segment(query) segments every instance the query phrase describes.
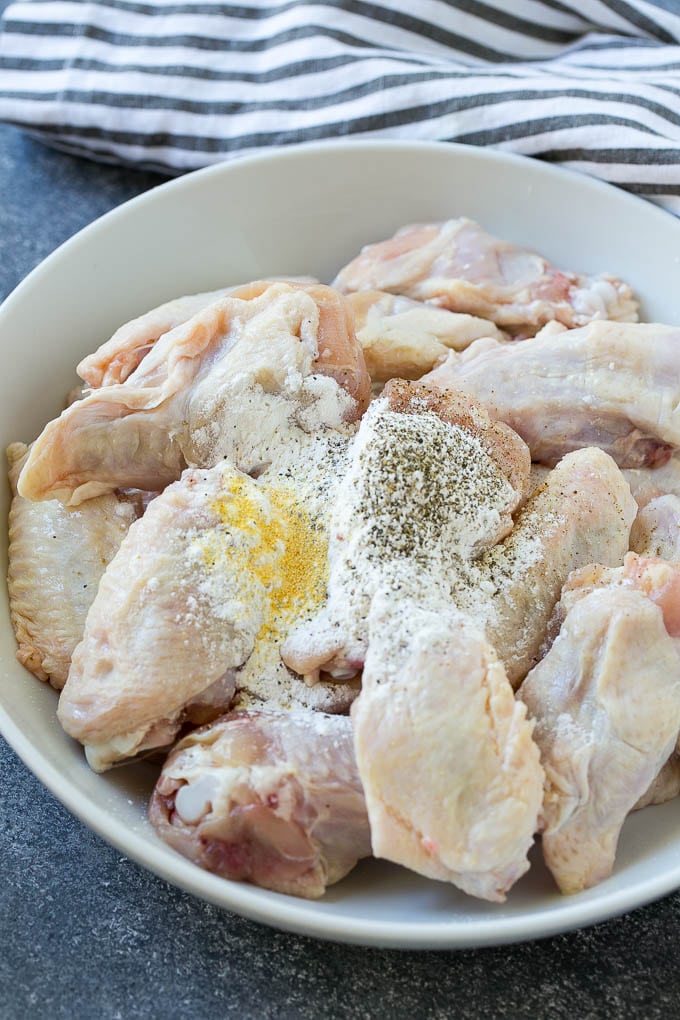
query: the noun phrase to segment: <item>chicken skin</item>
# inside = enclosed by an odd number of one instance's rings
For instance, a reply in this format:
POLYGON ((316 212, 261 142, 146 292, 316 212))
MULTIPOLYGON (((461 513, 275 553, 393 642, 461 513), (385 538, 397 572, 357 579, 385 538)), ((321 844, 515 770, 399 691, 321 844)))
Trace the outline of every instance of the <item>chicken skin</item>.
MULTIPOLYGON (((498 650, 511 683, 516 687, 539 657, 548 624, 569 573, 596 560, 613 567, 620 564, 628 548, 630 529, 638 508, 620 471, 608 455, 594 447, 567 455, 518 511, 530 485, 526 476, 526 452, 515 438, 513 453, 522 472, 505 469, 514 493, 507 507, 516 519, 505 517, 503 527, 478 539, 473 549, 452 559, 446 579, 446 591, 459 610, 483 629, 489 642, 498 650)), ((362 517, 372 501, 371 490, 387 443, 381 444, 374 425, 389 405, 376 400, 363 420, 354 446, 353 465, 341 485, 331 528, 329 598, 320 614, 283 642, 282 655, 288 665, 314 683, 322 671, 348 677, 360 671, 366 653, 368 608, 374 590, 366 572, 355 570, 353 545, 365 542, 368 528, 362 517)), ((456 506, 472 516, 479 514, 480 526, 487 518, 483 508, 488 477, 481 471, 477 479, 466 478, 467 489, 455 482, 458 496, 453 499, 445 487, 438 491, 429 479, 424 491, 435 493, 454 522, 456 506)), ((473 445, 467 451, 441 448, 441 457, 462 457, 479 468, 473 445)), ((455 537, 448 539, 446 549, 454 549, 470 525, 463 517, 453 528, 455 537)), ((413 450, 414 485, 419 479, 417 459, 422 449, 420 438, 413 450)), ((440 561, 446 555, 433 546, 427 554, 440 561)), ((424 385, 412 387, 415 400, 428 391, 424 385)), ((393 401, 393 384, 388 384, 382 401, 393 401)), ((438 485, 444 476, 438 471, 438 485)))
POLYGON ((130 526, 141 513, 141 499, 110 494, 92 500, 78 509, 68 510, 55 500, 33 503, 16 494, 16 482, 29 450, 24 444, 15 443, 8 446, 9 478, 13 497, 9 517, 8 585, 11 619, 18 643, 17 656, 20 663, 41 679, 60 690, 65 683, 74 649, 82 637, 87 613, 96 594, 101 577, 117 551, 130 526))
POLYGON ((452 350, 463 350, 475 339, 488 336, 502 341, 505 335, 490 321, 473 316, 454 312, 401 296, 378 291, 362 291, 348 294, 347 299, 354 313, 356 333, 363 350, 368 372, 373 382, 385 382, 393 378, 416 380, 435 367, 452 350))
POLYGON ((359 859, 370 855, 370 832, 363 793, 356 765, 349 718, 301 711, 279 712, 249 710, 228 715, 183 739, 166 761, 150 802, 149 817, 159 836, 198 865, 229 879, 243 880, 283 893, 314 899, 349 872, 359 859))
MULTIPOLYGON (((188 295, 173 299, 131 320, 117 329, 111 338, 82 360, 77 367, 77 373, 92 389, 125 382, 153 347, 161 336, 192 318, 210 305, 229 295, 248 298, 254 296, 253 284, 228 287, 213 291, 188 295)), ((286 282, 316 283, 312 278, 287 278, 286 282)))
POLYGON ((539 746, 546 777, 542 842, 545 861, 563 894, 581 891, 607 878, 612 872, 620 830, 628 813, 647 791, 674 748, 680 728, 680 660, 675 643, 668 634, 661 609, 638 590, 616 586, 591 590, 571 604, 556 640, 543 660, 529 673, 518 693, 536 724, 534 737, 539 746))
POLYGON ((522 708, 517 708, 503 667, 480 631, 456 609, 451 597, 451 574, 504 537, 512 528, 512 514, 525 496, 529 470, 527 449, 513 433, 488 419, 480 407, 461 395, 443 396, 419 384, 389 383, 381 399, 373 403, 360 425, 333 515, 328 604, 310 625, 299 630, 282 646, 283 659, 314 682, 322 669, 345 676, 363 666, 362 692, 352 706, 357 762, 366 796, 374 853, 488 899, 499 900, 526 868, 541 799, 542 773, 522 708))
POLYGON ((680 349, 680 329, 671 326, 604 322, 594 322, 580 329, 539 335, 521 343, 503 344, 487 338, 474 342, 463 354, 450 353, 445 362, 422 379, 432 385, 462 390, 484 404, 491 416, 509 424, 530 446, 532 460, 552 466, 567 453, 583 447, 597 446, 609 453, 622 468, 653 467, 664 463, 680 445, 680 374, 678 356, 680 349))
POLYGON ((676 562, 680 561, 680 497, 670 494, 651 499, 639 512, 631 529, 630 544, 631 550, 645 556, 657 557, 676 562))
POLYGON ((266 440, 256 459, 256 477, 250 477, 223 459, 210 469, 189 469, 153 501, 144 517, 130 532, 102 579, 60 701, 58 716, 65 730, 85 745, 89 764, 99 772, 120 761, 171 742, 185 721, 206 722, 228 709, 236 696, 238 706, 263 703, 285 709, 294 705, 325 711, 347 711, 359 685, 328 681, 310 689, 283 665, 278 648, 290 631, 314 614, 323 602, 326 590, 329 519, 337 481, 343 475, 346 451, 356 426, 342 421, 350 396, 332 377, 310 375, 299 381, 293 397, 273 396, 241 379, 240 406, 246 410, 239 425, 245 441, 255 445, 261 425, 266 440))
POLYGON ((543 772, 523 705, 515 700, 503 668, 494 651, 477 628, 449 604, 425 609, 414 602, 395 606, 393 593, 376 596, 371 605, 368 646, 361 693, 352 708, 357 761, 366 795, 374 855, 395 861, 428 877, 453 883, 468 894, 492 901, 503 901, 508 890, 528 868, 527 853, 533 841, 542 797, 543 772))
POLYGON ((225 297, 162 336, 124 383, 98 388, 70 407, 46 427, 33 446, 19 481, 19 493, 32 500, 55 498, 70 506, 116 488, 132 487, 159 490, 178 478, 186 464, 208 468, 225 456, 247 472, 265 460, 280 403, 302 398, 301 385, 310 376, 335 378, 346 394, 345 418, 357 419, 369 400, 370 383, 345 301, 328 287, 267 283, 253 286, 251 298, 225 297), (240 397, 254 388, 269 398, 274 411, 265 414, 260 400, 256 422, 240 397))
POLYGON ((79 376, 91 389, 124 383, 153 347, 161 336, 180 325, 230 293, 231 288, 219 290, 189 295, 173 299, 139 316, 119 327, 108 341, 101 345, 98 349, 81 360, 76 369, 79 376))
POLYGON ((513 513, 526 497, 530 464, 525 444, 505 426, 491 421, 482 408, 464 394, 442 393, 421 384, 392 381, 365 414, 349 453, 349 467, 341 482, 332 516, 329 552, 330 575, 327 604, 318 616, 283 642, 282 656, 287 665, 315 684, 322 670, 334 676, 355 676, 362 667, 367 645, 367 622, 371 599, 383 582, 384 572, 356 566, 367 557, 366 549, 374 548, 373 559, 390 556, 387 571, 397 592, 401 591, 402 575, 417 566, 425 575, 444 561, 450 566, 445 588, 449 591, 466 564, 506 536, 513 527, 513 513), (387 503, 376 518, 376 491, 387 503))
POLYGON ((492 320, 496 325, 511 332, 532 335, 543 325, 554 320, 570 327, 580 326, 598 318, 636 322, 638 304, 629 286, 610 276, 592 276, 560 271, 535 252, 495 238, 470 219, 461 218, 440 223, 405 226, 389 240, 369 245, 337 275, 333 285, 344 292, 380 290, 435 304, 447 309, 492 320))

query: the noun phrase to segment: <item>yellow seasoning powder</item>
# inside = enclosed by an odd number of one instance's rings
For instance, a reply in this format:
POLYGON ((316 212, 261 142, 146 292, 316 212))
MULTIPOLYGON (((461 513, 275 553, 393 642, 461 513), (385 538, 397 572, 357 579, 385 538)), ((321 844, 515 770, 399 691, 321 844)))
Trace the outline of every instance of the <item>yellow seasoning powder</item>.
MULTIPOLYGON (((227 535, 234 536, 231 542, 220 541, 220 553, 231 561, 230 566, 247 572, 262 583, 266 598, 265 618, 255 642, 278 646, 295 622, 319 607, 325 598, 328 575, 328 534, 326 524, 305 507, 292 489, 265 482, 258 484, 248 477, 234 474, 228 481, 224 494, 212 502, 210 508, 219 518, 227 535)), ((211 543, 204 551, 206 565, 218 565, 219 557, 211 543)))

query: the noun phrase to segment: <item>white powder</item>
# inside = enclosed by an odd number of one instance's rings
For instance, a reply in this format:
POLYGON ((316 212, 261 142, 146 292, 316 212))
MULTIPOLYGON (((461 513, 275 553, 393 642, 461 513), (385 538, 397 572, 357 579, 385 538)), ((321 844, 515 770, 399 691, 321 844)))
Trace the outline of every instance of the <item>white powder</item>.
MULTIPOLYGON (((290 672, 281 660, 280 646, 292 630, 310 621, 321 608, 326 593, 327 557, 331 512, 337 500, 340 480, 345 473, 350 436, 349 428, 344 434, 327 431, 309 435, 299 430, 289 437, 289 443, 269 469, 256 482, 264 491, 289 495, 292 515, 299 515, 292 528, 303 528, 292 540, 296 545, 310 525, 314 532, 309 537, 316 547, 310 563, 302 568, 305 597, 276 608, 276 586, 271 600, 268 624, 259 634, 250 657, 236 677, 239 708, 263 703, 288 708, 295 706, 325 710, 341 710, 348 707, 356 692, 354 688, 329 682, 310 687, 290 672)), ((289 563, 280 568, 273 584, 281 586, 292 585, 288 573, 297 566, 289 563)))
MULTIPOLYGON (((402 615, 405 628, 412 603, 437 611, 452 601, 458 588, 464 593, 468 584, 486 582, 487 592, 496 591, 496 579, 471 565, 482 550, 506 536, 512 525, 510 510, 516 502, 515 492, 478 437, 458 426, 446 423, 432 411, 409 413, 391 410, 387 398, 379 398, 368 409, 352 447, 349 468, 339 488, 331 525, 329 598, 326 606, 309 627, 303 627, 283 645, 283 658, 301 668, 325 650, 329 660, 322 666, 343 673, 357 672, 363 663, 368 639, 368 619, 372 601, 378 591, 391 592, 395 615, 402 615)), ((305 671, 311 680, 319 676, 312 664, 305 671)))
POLYGON ((224 338, 219 358, 205 363, 196 379, 186 411, 187 441, 183 450, 189 464, 212 465, 225 457, 247 472, 271 462, 284 453, 295 426, 310 432, 318 428, 339 428, 354 406, 353 398, 330 377, 313 374, 314 361, 318 357, 317 334, 319 318, 318 306, 310 295, 281 284, 269 289, 267 303, 257 300, 248 303, 251 317, 240 324, 235 343, 231 335, 234 331, 233 320, 228 335, 224 338))
POLYGON ((287 370, 284 384, 293 392, 270 394, 257 382, 236 394, 228 414, 211 424, 210 440, 216 451, 229 451, 242 471, 232 468, 229 459, 203 474, 211 479, 212 499, 200 496, 209 520, 187 543, 185 567, 192 575, 195 592, 210 603, 212 617, 231 622, 240 619, 254 637, 235 676, 239 707, 263 703, 287 708, 294 706, 336 711, 348 708, 357 688, 328 682, 312 689, 285 667, 280 658, 280 645, 290 630, 315 616, 326 595, 328 541, 330 517, 340 479, 345 474, 347 450, 357 426, 343 423, 353 399, 330 377, 310 375, 296 378, 287 370), (254 478, 243 473, 254 470, 254 478))

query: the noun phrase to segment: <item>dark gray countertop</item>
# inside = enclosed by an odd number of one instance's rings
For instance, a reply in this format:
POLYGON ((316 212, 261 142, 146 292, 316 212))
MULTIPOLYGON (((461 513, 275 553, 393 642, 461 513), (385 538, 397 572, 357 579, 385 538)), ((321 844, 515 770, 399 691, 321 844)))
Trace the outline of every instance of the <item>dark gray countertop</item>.
MULTIPOLYGON (((31 775, 4 742, 0 741, 0 860, 0 1020, 31 1018, 94 1018, 98 1020, 195 1017, 292 1018, 524 1018, 668 1017, 680 1014, 680 976, 676 962, 680 893, 596 928, 531 944, 478 951, 422 953, 374 950, 323 943, 261 927, 199 901, 147 873, 82 826, 31 775)), ((105 211, 162 180, 153 175, 80 160, 42 147, 10 128, 0 126, 0 297, 4 297, 37 263, 74 232, 105 211)))

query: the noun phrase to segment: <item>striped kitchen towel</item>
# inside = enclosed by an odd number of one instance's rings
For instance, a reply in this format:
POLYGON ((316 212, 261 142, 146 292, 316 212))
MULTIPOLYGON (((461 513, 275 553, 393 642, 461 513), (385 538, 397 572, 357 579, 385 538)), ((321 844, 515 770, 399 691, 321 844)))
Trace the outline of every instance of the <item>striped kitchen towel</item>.
POLYGON ((176 173, 273 146, 344 136, 460 141, 531 155, 588 172, 652 198, 680 215, 680 1, 671 0, 234 0, 17 0, 6 5, 0 33, 0 118, 64 150, 176 173))

